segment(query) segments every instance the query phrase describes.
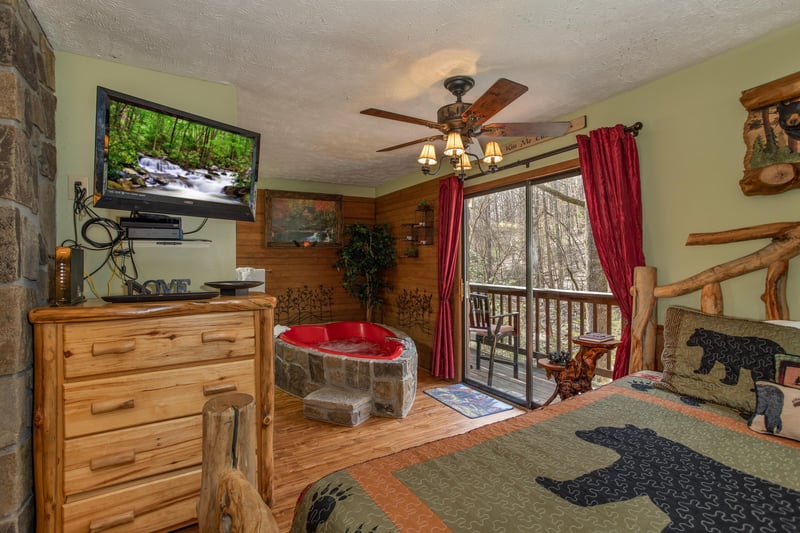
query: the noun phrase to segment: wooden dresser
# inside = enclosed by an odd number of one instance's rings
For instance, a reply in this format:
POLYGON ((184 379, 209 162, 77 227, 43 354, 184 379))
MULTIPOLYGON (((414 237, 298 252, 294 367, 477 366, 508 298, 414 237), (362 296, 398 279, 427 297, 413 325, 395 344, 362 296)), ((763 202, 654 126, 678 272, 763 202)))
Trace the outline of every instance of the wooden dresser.
POLYGON ((273 344, 273 296, 253 296, 141 303, 106 303, 98 299, 72 307, 35 308, 28 313, 35 335, 34 420, 34 458, 37 526, 38 532, 165 531, 195 522, 201 475, 202 408, 206 401, 218 394, 235 391, 254 395, 256 406, 259 492, 271 504, 273 395, 274 391, 273 344))

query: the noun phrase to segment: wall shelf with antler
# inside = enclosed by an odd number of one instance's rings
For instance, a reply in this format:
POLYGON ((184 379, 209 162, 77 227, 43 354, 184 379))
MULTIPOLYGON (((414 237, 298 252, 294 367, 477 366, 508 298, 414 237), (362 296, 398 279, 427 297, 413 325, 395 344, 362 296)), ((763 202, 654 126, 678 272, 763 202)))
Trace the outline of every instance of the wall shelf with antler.
POLYGON ((706 313, 717 315, 723 314, 723 299, 720 285, 723 281, 766 268, 766 284, 765 291, 761 298, 765 304, 766 320, 789 320, 789 310, 786 294, 789 260, 800 254, 800 222, 781 223, 773 223, 712 233, 695 233, 688 236, 686 245, 703 245, 729 243, 771 237, 771 242, 759 250, 737 259, 712 267, 678 282, 660 286, 656 286, 656 267, 636 267, 634 271, 634 284, 631 290, 633 298, 633 314, 631 324, 631 358, 629 367, 631 371, 655 368, 656 325, 655 306, 657 299, 680 296, 701 290, 700 309, 706 313))

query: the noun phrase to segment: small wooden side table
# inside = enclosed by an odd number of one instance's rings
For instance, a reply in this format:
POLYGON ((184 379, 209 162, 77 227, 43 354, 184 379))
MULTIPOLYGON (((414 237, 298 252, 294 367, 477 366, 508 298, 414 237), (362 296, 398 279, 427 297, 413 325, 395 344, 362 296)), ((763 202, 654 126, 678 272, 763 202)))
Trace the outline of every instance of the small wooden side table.
POLYGON ((613 339, 609 341, 597 342, 573 339, 573 343, 579 346, 577 354, 565 365, 550 362, 548 358, 541 358, 537 360, 538 367, 545 369, 547 378, 553 378, 556 384, 555 389, 550 397, 544 402, 543 406, 549 405, 557 395, 563 400, 590 390, 592 380, 595 374, 596 362, 601 356, 614 349, 619 345, 620 341, 613 339))

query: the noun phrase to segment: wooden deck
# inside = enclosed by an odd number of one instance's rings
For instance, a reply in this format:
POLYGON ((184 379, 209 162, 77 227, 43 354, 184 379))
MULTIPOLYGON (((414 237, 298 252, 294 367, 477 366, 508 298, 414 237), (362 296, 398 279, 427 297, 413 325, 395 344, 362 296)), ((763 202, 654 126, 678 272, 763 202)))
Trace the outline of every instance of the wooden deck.
MULTIPOLYGON (((520 355, 517 379, 513 377, 513 365, 508 362, 497 362, 501 358, 509 358, 509 353, 498 350, 493 376, 492 389, 515 398, 520 404, 524 404, 526 396, 525 392, 526 376, 524 354, 520 355)), ((532 398, 535 404, 543 404, 551 395, 555 388, 554 382, 546 378, 545 371, 534 366, 532 378, 532 398)), ((467 372, 467 378, 485 387, 488 382, 488 372, 489 362, 485 356, 481 361, 481 369, 475 368, 476 358, 473 343, 469 360, 469 368, 467 372)))
POLYGON ((522 414, 524 410, 519 408, 476 419, 469 419, 422 392, 426 389, 449 383, 432 377, 421 368, 418 373, 418 386, 414 405, 405 419, 372 417, 355 428, 337 426, 303 418, 301 400, 276 388, 274 431, 274 501, 272 509, 283 532, 289 530, 296 500, 306 485, 331 472, 372 459, 449 436, 463 433, 480 426, 522 414))

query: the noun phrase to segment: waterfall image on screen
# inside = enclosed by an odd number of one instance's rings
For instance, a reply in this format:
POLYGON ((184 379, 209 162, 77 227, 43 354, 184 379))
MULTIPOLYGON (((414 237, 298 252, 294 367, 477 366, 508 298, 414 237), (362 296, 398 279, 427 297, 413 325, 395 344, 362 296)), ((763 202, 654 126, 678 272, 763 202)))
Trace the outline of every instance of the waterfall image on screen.
POLYGON ((142 212, 146 211, 243 220, 254 220, 257 171, 260 134, 98 87, 95 176, 96 186, 96 206, 142 212))

